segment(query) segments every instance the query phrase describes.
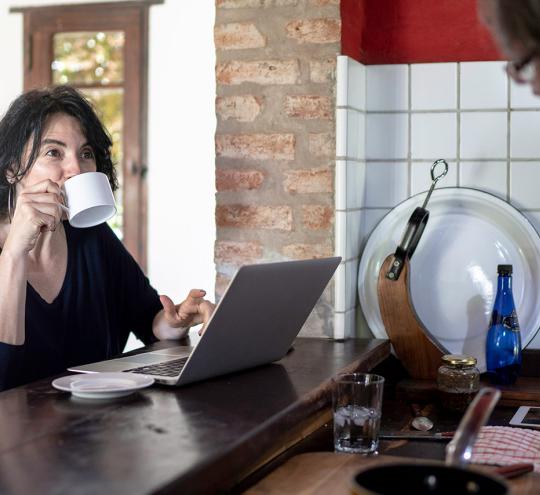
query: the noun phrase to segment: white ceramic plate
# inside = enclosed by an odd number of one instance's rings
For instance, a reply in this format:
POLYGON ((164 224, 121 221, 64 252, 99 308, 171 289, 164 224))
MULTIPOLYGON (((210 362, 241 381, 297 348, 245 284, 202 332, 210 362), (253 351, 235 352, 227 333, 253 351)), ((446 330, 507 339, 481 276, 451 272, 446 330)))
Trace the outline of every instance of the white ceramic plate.
MULTIPOLYGON (((449 353, 473 355, 477 358, 480 371, 485 371, 485 340, 497 286, 497 264, 513 264, 513 293, 524 347, 531 341, 540 326, 540 237, 530 223, 518 210, 499 198, 478 190, 463 188, 443 188, 434 191, 427 207, 430 215, 426 228, 411 261, 409 288, 416 313, 432 337, 449 353)), ((409 218, 415 208, 423 203, 426 193, 421 193, 400 204, 385 216, 370 235, 360 261, 358 287, 360 303, 368 324, 375 336, 381 338, 387 337, 380 313, 377 294, 378 273, 386 256, 394 252, 400 242, 409 218)))
POLYGON ((145 375, 140 375, 131 373, 113 372, 78 374, 66 376, 56 379, 52 383, 53 387, 59 390, 70 392, 75 396, 83 398, 98 399, 106 399, 122 397, 131 394, 137 390, 150 386, 154 383, 154 379, 145 375))

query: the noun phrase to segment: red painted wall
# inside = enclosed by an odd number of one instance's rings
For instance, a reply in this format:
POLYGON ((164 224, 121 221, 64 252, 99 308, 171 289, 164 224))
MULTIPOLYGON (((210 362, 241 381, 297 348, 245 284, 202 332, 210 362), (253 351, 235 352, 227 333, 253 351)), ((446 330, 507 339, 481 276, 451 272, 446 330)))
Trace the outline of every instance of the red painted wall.
POLYGON ((365 64, 380 64, 501 60, 502 58, 491 39, 489 33, 479 22, 476 11, 476 2, 472 0, 341 0, 342 36, 342 54, 347 55, 365 64))

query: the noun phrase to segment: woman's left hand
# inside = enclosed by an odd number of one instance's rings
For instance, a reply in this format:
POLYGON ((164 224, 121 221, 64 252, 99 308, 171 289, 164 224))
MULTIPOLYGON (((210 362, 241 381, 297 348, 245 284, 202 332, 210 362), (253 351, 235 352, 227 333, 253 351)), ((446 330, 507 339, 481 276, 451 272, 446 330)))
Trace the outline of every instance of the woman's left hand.
POLYGON ((173 328, 188 327, 203 323, 203 327, 199 331, 200 336, 205 330, 206 324, 210 318, 215 308, 214 304, 204 299, 206 291, 198 289, 192 289, 185 300, 176 306, 171 299, 165 295, 159 296, 164 309, 164 317, 167 324, 173 328))

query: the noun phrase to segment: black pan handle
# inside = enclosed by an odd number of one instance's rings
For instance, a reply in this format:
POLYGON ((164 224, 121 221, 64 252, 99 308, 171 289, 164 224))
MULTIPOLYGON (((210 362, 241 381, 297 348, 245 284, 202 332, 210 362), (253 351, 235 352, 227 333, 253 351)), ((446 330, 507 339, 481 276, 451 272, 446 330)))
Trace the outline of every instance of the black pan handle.
POLYGON ((431 165, 430 174, 432 179, 432 183, 422 206, 415 209, 409 220, 404 234, 400 244, 396 249, 392 263, 386 275, 387 278, 394 281, 398 280, 406 260, 411 258, 415 251, 428 221, 429 217, 429 212, 426 208, 428 202, 438 181, 444 177, 448 171, 448 163, 443 159, 438 159, 431 165), (436 170, 442 165, 443 169, 437 174, 436 170))
POLYGON ((386 275, 387 279, 398 280, 406 260, 411 258, 415 251, 428 221, 429 217, 429 211, 421 207, 417 207, 413 212, 409 220, 404 234, 399 246, 396 249, 392 263, 386 275))

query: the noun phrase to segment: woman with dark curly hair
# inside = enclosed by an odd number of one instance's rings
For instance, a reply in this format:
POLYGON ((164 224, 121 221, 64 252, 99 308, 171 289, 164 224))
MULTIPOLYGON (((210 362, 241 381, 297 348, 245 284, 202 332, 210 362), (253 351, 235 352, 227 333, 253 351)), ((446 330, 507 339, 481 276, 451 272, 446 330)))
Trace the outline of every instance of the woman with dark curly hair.
POLYGON ((507 66, 508 74, 518 83, 530 83, 533 93, 540 96, 540 0, 478 0, 478 8, 481 19, 488 28, 505 56, 510 60, 507 66))
POLYGON ((205 291, 193 289, 184 302, 176 306, 168 296, 158 296, 134 260, 106 224, 84 229, 73 228, 65 219, 62 185, 69 178, 85 172, 98 171, 107 175, 113 190, 118 186, 110 153, 111 141, 89 102, 76 90, 66 85, 54 88, 27 92, 13 101, 0 124, 0 390, 62 372, 70 366, 107 359, 122 352, 131 330, 145 343, 185 336, 189 326, 207 322, 214 305, 204 299, 205 291))

